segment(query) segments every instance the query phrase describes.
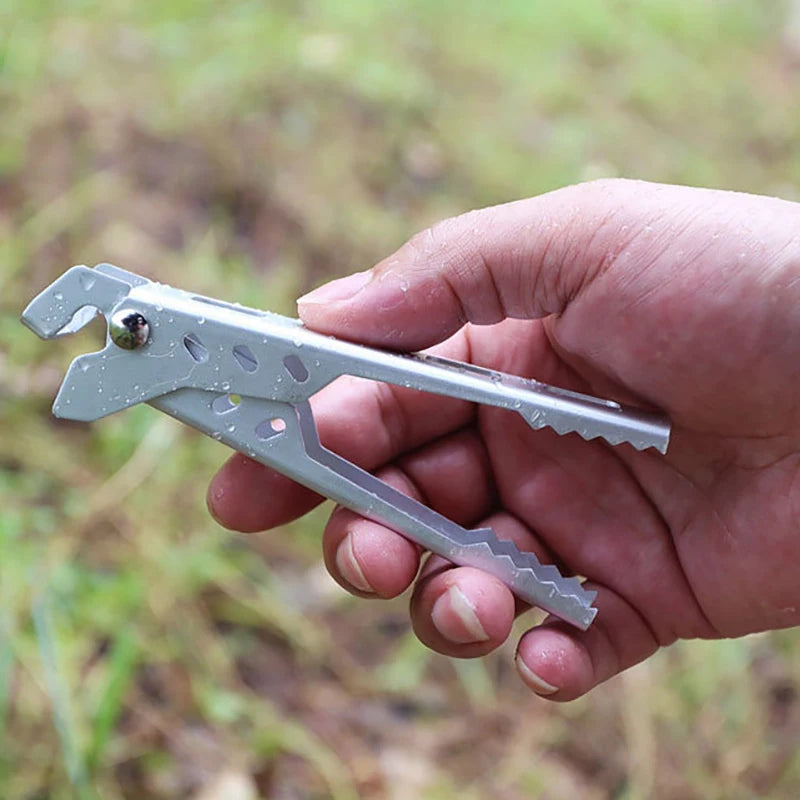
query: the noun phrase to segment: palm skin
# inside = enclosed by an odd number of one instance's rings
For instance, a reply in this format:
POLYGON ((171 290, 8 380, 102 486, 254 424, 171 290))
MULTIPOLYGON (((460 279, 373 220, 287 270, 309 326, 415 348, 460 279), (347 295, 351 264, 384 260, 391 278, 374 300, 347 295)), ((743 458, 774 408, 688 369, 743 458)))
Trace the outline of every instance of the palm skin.
MULTIPOLYGON (((516 660, 523 679, 534 691, 560 701, 573 698, 679 638, 731 636, 797 624, 800 619, 800 587, 792 569, 800 556, 797 516, 800 434, 800 335, 800 206, 764 197, 608 180, 465 215, 425 231, 369 273, 335 282, 298 305, 308 326, 368 343, 408 350, 436 345, 446 355, 585 392, 662 408, 673 420, 673 433, 668 456, 531 429, 515 414, 350 379, 336 383, 315 397, 315 413, 324 443, 465 525, 489 525, 569 573, 584 575, 597 591, 598 617, 586 633, 552 619, 524 634, 516 660)), ((509 591, 491 576, 432 558, 417 579, 411 602, 412 621, 421 640, 443 653, 465 657, 485 654, 507 638, 517 608, 509 591)), ((362 596, 394 596, 415 580, 420 553, 401 536, 338 508, 324 533, 325 560, 338 582, 362 596)), ((238 455, 219 472, 209 492, 210 507, 220 522, 240 531, 268 528, 306 512, 319 498, 238 455)))

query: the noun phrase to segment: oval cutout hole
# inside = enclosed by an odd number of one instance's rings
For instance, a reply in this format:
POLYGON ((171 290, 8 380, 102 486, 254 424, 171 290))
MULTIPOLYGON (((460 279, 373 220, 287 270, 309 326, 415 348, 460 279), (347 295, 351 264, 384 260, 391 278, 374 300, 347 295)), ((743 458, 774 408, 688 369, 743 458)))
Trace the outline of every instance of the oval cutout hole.
POLYGON ((209 352, 196 335, 192 334, 188 334, 183 339, 183 344, 186 350, 193 360, 198 363, 203 363, 208 360, 209 352))
POLYGON ((286 421, 279 417, 261 422, 255 429, 256 436, 261 440, 266 440, 284 432, 286 428, 286 421))
POLYGON ((237 394, 227 394, 216 397, 211 405, 213 411, 217 414, 224 414, 234 410, 238 407, 242 400, 241 396, 237 394))
POLYGON ((251 373, 255 372, 258 367, 258 360, 247 345, 238 345, 233 348, 233 354, 240 367, 246 372, 251 373))
POLYGON ((283 360, 283 364, 293 379, 299 383, 305 382, 308 378, 309 374, 307 369, 301 360, 297 355, 289 354, 283 360))

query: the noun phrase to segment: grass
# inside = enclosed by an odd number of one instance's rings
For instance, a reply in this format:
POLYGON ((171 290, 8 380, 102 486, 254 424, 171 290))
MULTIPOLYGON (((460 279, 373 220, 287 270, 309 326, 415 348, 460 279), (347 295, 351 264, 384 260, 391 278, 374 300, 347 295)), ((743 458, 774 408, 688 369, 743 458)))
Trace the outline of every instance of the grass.
POLYGON ((409 633, 403 600, 376 605, 350 599, 331 585, 318 560, 322 513, 272 534, 244 539, 218 530, 203 508, 204 485, 225 450, 143 407, 86 427, 52 420, 48 408, 68 359, 98 341, 99 329, 46 346, 18 325, 18 313, 32 295, 72 263, 108 261, 197 291, 291 313, 295 296, 325 278, 366 267, 436 218, 592 177, 616 174, 798 197, 800 182, 799 52, 787 39, 788 3, 699 0, 515 0, 487 5, 462 0, 210 2, 0 0, 0 792, 2 798, 359 798, 645 798, 791 798, 800 795, 799 645, 792 632, 674 647, 576 703, 556 708, 527 697, 512 674, 509 649, 477 663, 454 663, 424 651, 409 633))

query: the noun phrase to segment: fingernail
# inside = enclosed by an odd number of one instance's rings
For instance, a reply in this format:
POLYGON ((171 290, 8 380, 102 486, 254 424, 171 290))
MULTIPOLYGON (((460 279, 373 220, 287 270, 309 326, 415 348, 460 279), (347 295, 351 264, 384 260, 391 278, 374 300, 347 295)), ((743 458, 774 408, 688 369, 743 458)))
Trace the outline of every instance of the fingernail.
POLYGON ((486 641, 490 638, 485 631, 476 613, 475 607, 464 593, 455 585, 453 585, 435 601, 431 613, 433 624, 442 636, 449 641, 458 644, 476 643, 486 641))
POLYGON ((525 684, 535 693, 544 696, 550 695, 558 691, 558 687, 554 686, 542 678, 528 667, 528 666, 518 654, 515 658, 515 662, 518 673, 525 684))
POLYGON ((356 558, 353 545, 353 538, 351 533, 348 533, 338 547, 335 559, 335 563, 338 570, 342 577, 353 587, 363 592, 373 593, 374 590, 367 580, 356 558))
POLYGON ((321 304, 345 301, 350 299, 372 279, 372 270, 358 272, 325 284, 304 295, 297 300, 297 304, 321 304))

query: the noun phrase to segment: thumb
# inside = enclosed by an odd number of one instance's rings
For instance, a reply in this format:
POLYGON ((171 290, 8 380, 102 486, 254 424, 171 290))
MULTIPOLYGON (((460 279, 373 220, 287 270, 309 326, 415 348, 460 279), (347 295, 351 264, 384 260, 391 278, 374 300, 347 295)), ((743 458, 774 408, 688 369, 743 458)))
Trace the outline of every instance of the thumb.
POLYGON ((374 268, 329 283, 298 299, 298 315, 309 328, 370 344, 405 350, 422 349, 445 339, 466 323, 491 324, 508 317, 535 318, 563 311, 567 304, 608 260, 609 255, 635 224, 638 204, 632 195, 655 191, 651 184, 612 179, 573 186, 533 198, 479 210, 444 221, 419 234, 374 268))

